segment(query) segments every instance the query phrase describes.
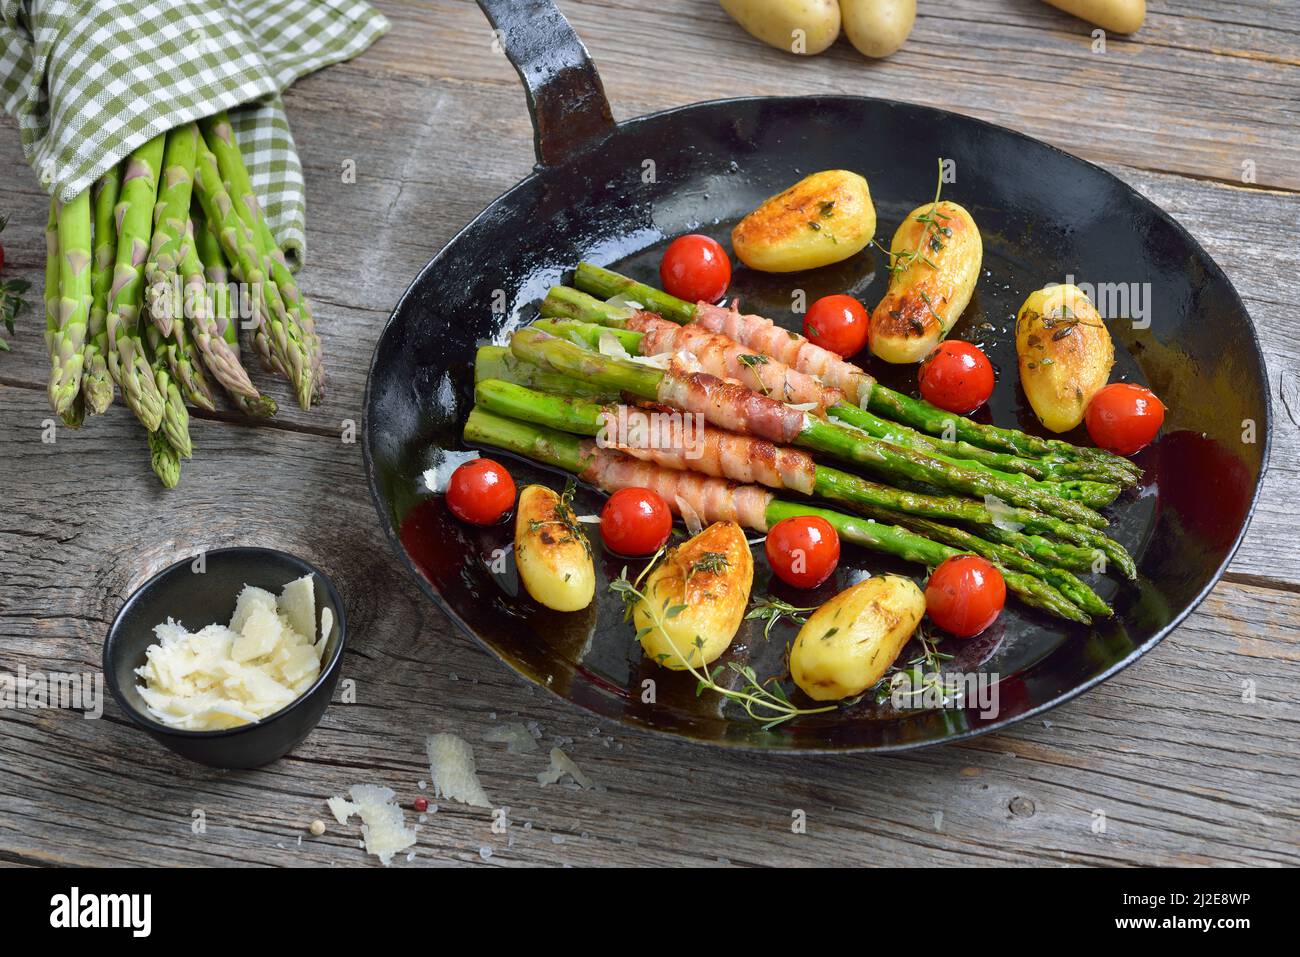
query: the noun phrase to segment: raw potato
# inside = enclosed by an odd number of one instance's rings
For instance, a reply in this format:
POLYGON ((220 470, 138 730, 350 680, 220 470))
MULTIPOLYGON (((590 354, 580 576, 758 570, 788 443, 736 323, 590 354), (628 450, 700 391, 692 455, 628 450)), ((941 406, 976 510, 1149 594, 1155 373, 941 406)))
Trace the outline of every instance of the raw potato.
POLYGON ((866 56, 874 58, 886 57, 898 50, 910 34, 916 14, 916 0, 840 0, 843 29, 846 36, 855 48, 866 56))
POLYGON ((835 0, 721 0, 721 6, 740 26, 756 38, 778 49, 802 55, 814 55, 828 48, 838 38, 841 22, 841 7, 835 0))
POLYGON ((1016 317, 1016 342, 1022 386, 1035 413, 1046 428, 1054 432, 1065 432, 1079 425, 1092 398, 1107 382, 1114 360, 1113 342, 1103 320, 1088 297, 1075 285, 1058 285, 1036 291, 1028 297, 1016 317))
POLYGON ((781 273, 815 268, 844 260, 858 253, 872 241, 876 226, 876 215, 867 182, 861 175, 845 170, 829 170, 812 174, 780 193, 766 200, 732 229, 732 243, 735 253, 746 266, 759 271, 781 273))
MULTIPOLYGON (((1128 34, 1136 32, 1143 25, 1146 9, 1144 0, 1043 0, 1049 4, 1057 8, 1112 32, 1128 34)), ((847 15, 844 23, 847 31, 847 15)))
POLYGON ((789 655, 791 675, 797 686, 816 701, 837 700, 859 694, 878 682, 907 643, 925 613, 925 598, 919 587, 908 578, 886 575, 869 578, 837 595, 813 613, 796 638, 789 655))
POLYGON ((518 501, 515 540, 515 555, 521 581, 529 594, 542 605, 557 611, 575 611, 587 607, 594 596, 595 576, 589 543, 570 507, 557 493, 543 486, 531 485, 523 488, 518 501))
POLYGON ((924 247, 906 268, 891 274, 886 295, 872 313, 869 336, 871 352, 889 363, 912 363, 922 361, 950 331, 970 301, 978 279, 982 261, 982 238, 970 213, 956 203, 944 200, 913 209, 896 231, 891 244, 892 262, 903 262, 898 257, 915 252, 924 240, 924 247), (934 218, 933 227, 924 220, 934 218))
POLYGON ((653 617, 642 600, 634 606, 633 619, 645 654, 671 670, 685 670, 685 660, 696 669, 713 661, 727 650, 744 616, 753 580, 752 556, 743 531, 734 521, 713 524, 680 546, 668 552, 640 589, 656 611, 653 617), (656 617, 662 620, 662 627, 656 625, 656 617))

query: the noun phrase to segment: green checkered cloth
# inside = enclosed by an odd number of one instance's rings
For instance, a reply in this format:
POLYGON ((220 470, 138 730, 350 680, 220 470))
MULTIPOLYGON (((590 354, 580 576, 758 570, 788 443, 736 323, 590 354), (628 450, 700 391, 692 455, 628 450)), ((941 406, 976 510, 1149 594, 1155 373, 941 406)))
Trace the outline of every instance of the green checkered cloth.
POLYGON ((0 96, 4 109, 18 120, 25 155, 49 192, 68 202, 134 149, 164 131, 226 109, 269 224, 282 248, 297 265, 304 252, 304 181, 280 93, 298 77, 361 52, 388 29, 388 21, 363 0, 0 0, 0 96))

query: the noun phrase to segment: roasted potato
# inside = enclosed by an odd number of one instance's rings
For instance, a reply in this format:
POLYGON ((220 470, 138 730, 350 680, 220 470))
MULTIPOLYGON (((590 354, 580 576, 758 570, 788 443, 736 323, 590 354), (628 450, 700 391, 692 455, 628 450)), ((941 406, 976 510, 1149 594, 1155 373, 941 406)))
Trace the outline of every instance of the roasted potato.
POLYGON ((876 216, 867 181, 861 175, 845 170, 828 170, 812 174, 780 193, 766 200, 732 229, 732 244, 736 255, 746 266, 760 271, 782 273, 814 268, 841 261, 861 251, 873 238, 876 226, 876 216))
POLYGON ((912 580, 900 576, 886 575, 869 578, 838 594, 812 614, 795 639, 789 657, 791 675, 797 686, 813 699, 818 701, 837 700, 859 694, 879 681, 904 647, 925 613, 924 593, 912 580))
POLYGON ((842 23, 845 35, 856 49, 865 56, 876 58, 886 57, 900 48, 910 34, 916 14, 916 0, 840 0, 842 23))
POLYGON ((567 501, 551 489, 536 484, 523 488, 518 500, 514 550, 520 578, 529 595, 541 604, 556 611, 574 611, 587 607, 594 597, 595 577, 590 544, 567 501))
POLYGON ((839 34, 841 23, 841 9, 836 0, 721 0, 721 6, 740 26, 756 38, 778 49, 802 55, 813 55, 821 52, 833 44, 839 34))
POLYGON ((1018 312, 1016 323, 1016 344, 1022 386, 1036 415, 1045 427, 1054 432, 1065 432, 1079 425, 1092 398, 1107 382, 1114 360, 1113 342, 1103 320, 1088 297, 1075 285, 1055 285, 1031 293, 1018 312))
POLYGON ((733 522, 714 523, 683 544, 668 551, 640 588, 646 599, 637 602, 633 610, 633 619, 645 654, 671 670, 683 670, 687 663, 696 668, 716 660, 729 646, 745 614, 753 578, 751 551, 741 528, 733 522))
POLYGON ((913 209, 895 232, 891 245, 891 273, 887 293, 872 313, 868 340, 873 354, 890 363, 910 363, 922 361, 954 326, 974 292, 982 262, 982 239, 972 216, 958 204, 945 200, 913 209))
MULTIPOLYGON (((1136 32, 1143 25, 1146 9, 1145 0, 1043 0, 1048 4, 1112 32, 1127 34, 1136 32)), ((846 33, 848 17, 846 13, 845 18, 846 33)))

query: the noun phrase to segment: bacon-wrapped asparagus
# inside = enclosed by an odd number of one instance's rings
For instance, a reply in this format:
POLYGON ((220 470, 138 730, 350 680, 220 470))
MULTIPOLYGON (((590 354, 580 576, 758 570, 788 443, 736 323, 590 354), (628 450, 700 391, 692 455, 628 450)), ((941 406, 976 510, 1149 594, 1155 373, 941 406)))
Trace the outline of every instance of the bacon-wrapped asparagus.
MULTIPOLYGON (((1101 533, 1030 509, 1005 508, 996 514, 980 501, 954 496, 937 496, 898 490, 815 462, 809 454, 761 439, 706 427, 696 429, 680 417, 664 416, 652 421, 642 409, 541 393, 509 381, 483 380, 476 385, 476 404, 490 412, 559 430, 597 437, 598 444, 669 469, 693 471, 732 481, 794 491, 832 500, 874 517, 882 510, 929 519, 964 522, 984 529, 1014 523, 1033 533, 1051 534, 1090 549, 1083 570, 1095 564, 1098 550, 1128 578, 1136 577, 1136 565, 1124 548, 1101 533)), ((1026 536, 1000 543, 1049 564, 1058 564, 1058 551, 1050 541, 1026 536)))
MULTIPOLYGON (((684 501, 704 522, 731 521, 764 533, 779 521, 795 516, 818 516, 829 522, 844 541, 932 567, 963 552, 895 526, 801 503, 780 500, 771 492, 757 486, 736 484, 696 473, 667 469, 632 458, 614 450, 599 448, 594 441, 499 416, 477 407, 469 415, 463 433, 468 443, 496 447, 569 472, 608 493, 627 487, 646 487, 657 491, 676 513, 684 501)), ((1087 624, 1091 617, 1054 587, 1029 574, 1000 567, 1006 586, 1025 603, 1065 619, 1087 624)))
POLYGON ((1042 489, 1009 481, 886 443, 843 425, 812 416, 799 409, 706 373, 689 371, 674 361, 666 371, 636 362, 604 356, 530 326, 513 333, 510 350, 517 357, 605 388, 619 390, 681 410, 702 414, 709 423, 729 431, 754 435, 781 444, 792 444, 854 462, 886 476, 982 497, 990 494, 1017 506, 1037 509, 1066 520, 1096 528, 1105 528, 1108 521, 1087 506, 1046 493, 1042 489))
POLYGON ((639 312, 623 319, 618 308, 566 287, 554 287, 543 304, 542 314, 578 315, 595 322, 548 318, 537 321, 536 327, 597 349, 603 336, 614 335, 625 350, 647 356, 684 351, 695 357, 704 372, 738 381, 770 397, 788 396, 784 401, 816 404, 822 411, 877 438, 976 471, 990 471, 1005 480, 1029 484, 1044 478, 1053 480, 1046 493, 1081 501, 1093 508, 1111 504, 1120 493, 1120 484, 1105 480, 1112 473, 1087 463, 1071 461, 1052 462, 983 449, 963 442, 935 438, 882 418, 841 400, 843 394, 766 356, 749 354, 743 346, 694 326, 677 326, 649 313, 639 312), (788 398, 793 393, 804 398, 788 398))
MULTIPOLYGON (((703 303, 692 304, 607 269, 585 262, 578 264, 574 282, 579 289, 605 299, 618 294, 638 302, 664 318, 679 323, 696 322, 712 332, 722 332, 738 342, 760 351, 765 344, 773 347, 775 357, 790 356, 793 367, 817 375, 812 363, 831 362, 830 358, 803 349, 807 340, 797 333, 779 328, 769 319, 703 303)), ((1046 439, 1015 430, 978 423, 875 383, 867 398, 869 410, 937 437, 954 428, 958 439, 983 447, 1024 456, 1056 456, 1089 462, 1128 474, 1130 485, 1140 479, 1140 470, 1129 461, 1100 449, 1079 447, 1058 439, 1046 439)), ((829 366, 828 383, 843 388, 838 377, 846 374, 829 366)))

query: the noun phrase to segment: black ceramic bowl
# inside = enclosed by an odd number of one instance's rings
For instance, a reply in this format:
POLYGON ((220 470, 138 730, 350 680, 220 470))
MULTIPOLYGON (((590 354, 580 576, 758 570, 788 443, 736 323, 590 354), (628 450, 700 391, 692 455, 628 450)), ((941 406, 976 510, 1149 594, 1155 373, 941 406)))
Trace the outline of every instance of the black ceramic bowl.
POLYGON ((265 765, 294 749, 319 722, 334 692, 346 637, 346 613, 340 596, 331 581, 316 567, 287 553, 261 547, 233 547, 206 552, 203 573, 192 571, 193 558, 188 558, 154 575, 129 597, 109 629, 104 648, 103 665, 109 689, 128 717, 164 746, 193 761, 220 768, 250 768, 265 765), (156 642, 153 627, 171 617, 192 630, 229 621, 239 593, 246 584, 277 593, 288 583, 307 574, 314 576, 317 622, 323 608, 329 608, 335 617, 316 682, 289 706, 259 722, 219 731, 189 731, 170 728, 151 717, 138 691, 136 669, 145 663, 147 647, 156 642))

